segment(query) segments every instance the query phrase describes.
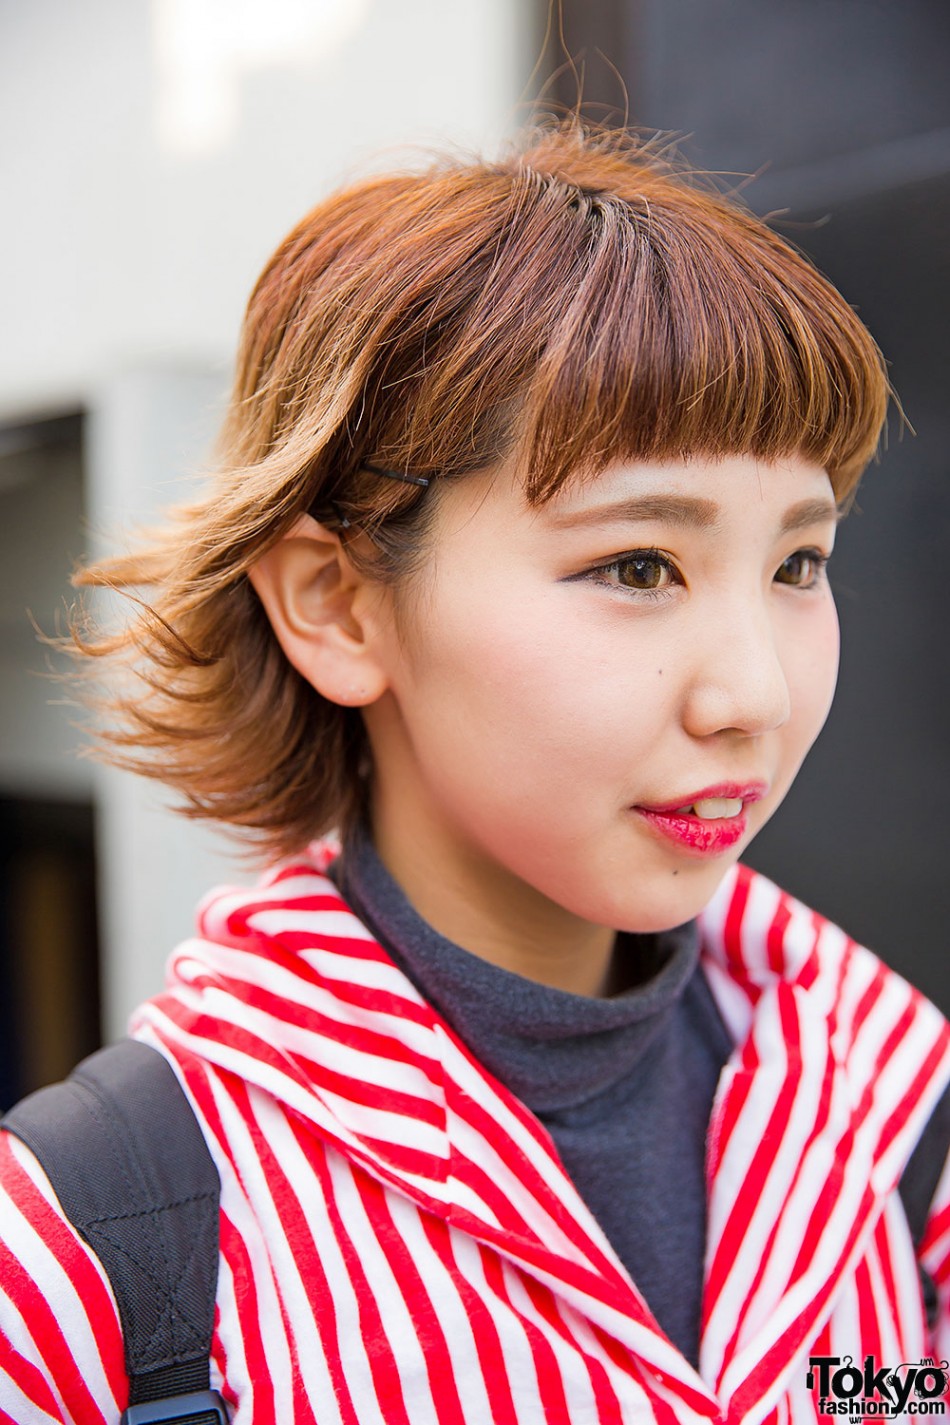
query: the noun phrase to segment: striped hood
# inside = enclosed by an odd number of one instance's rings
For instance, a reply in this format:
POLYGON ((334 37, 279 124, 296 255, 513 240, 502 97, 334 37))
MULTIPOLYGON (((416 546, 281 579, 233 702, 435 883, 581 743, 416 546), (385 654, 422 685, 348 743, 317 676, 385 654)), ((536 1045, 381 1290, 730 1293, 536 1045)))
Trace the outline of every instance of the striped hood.
MULTIPOLYGON (((185 1083, 222 1173, 223 1253, 249 1211, 283 1242, 259 1274, 247 1249, 255 1291, 286 1304, 315 1252, 332 1296, 330 1257, 344 1248, 320 1248, 311 1213, 294 1216, 310 1189, 324 1201, 337 1164, 384 1189, 387 1225, 411 1204, 452 1238, 477 1244, 484 1260, 472 1297, 489 1295, 488 1257, 520 1281, 534 1331, 550 1335, 551 1389, 565 1405, 510 1418, 606 1421, 813 1418, 804 1378, 808 1353, 822 1347, 904 1361, 925 1348, 913 1260, 892 1192, 906 1160, 950 1074, 950 1030, 935 1008, 841 932, 745 867, 732 870, 701 919, 702 963, 736 1048, 722 1076, 711 1120, 708 1150, 708 1240, 701 1358, 698 1375, 666 1338, 564 1171, 546 1132, 529 1111, 479 1065, 346 906, 324 873, 330 852, 318 846, 307 860, 279 867, 257 889, 217 891, 200 908, 197 937, 181 946, 171 961, 168 990, 137 1013, 133 1032, 164 1050, 185 1083), (589 1397, 572 1402, 572 1369, 561 1363, 566 1350, 584 1360, 589 1397), (274 1159, 266 1187, 253 1183, 251 1165, 274 1159)), ((244 1287, 219 1303, 222 1374, 239 1400, 242 1368, 253 1377, 248 1341, 234 1346, 244 1287)), ((342 1338, 342 1294, 332 1309, 342 1365, 321 1331, 322 1364, 292 1368, 325 1372, 337 1401, 350 1390, 347 1361, 356 1348, 342 1338)), ((358 1257, 371 1260, 381 1230, 368 1214, 344 1233, 358 1257)), ((424 1315, 423 1287, 399 1282, 410 1328, 424 1315)), ((408 1412, 406 1420, 443 1419, 431 1381, 435 1348, 420 1339, 419 1352, 430 1351, 428 1411, 408 1412)), ((355 1267, 348 1278, 363 1333, 374 1284, 360 1286, 355 1267)), ((375 1381, 382 1368, 369 1347, 365 1369, 375 1381)), ((489 1418, 508 1418, 489 1390, 489 1418)), ((382 1306, 379 1330, 392 1342, 382 1306)), ((471 1321, 489 1308, 474 1300, 471 1321)))

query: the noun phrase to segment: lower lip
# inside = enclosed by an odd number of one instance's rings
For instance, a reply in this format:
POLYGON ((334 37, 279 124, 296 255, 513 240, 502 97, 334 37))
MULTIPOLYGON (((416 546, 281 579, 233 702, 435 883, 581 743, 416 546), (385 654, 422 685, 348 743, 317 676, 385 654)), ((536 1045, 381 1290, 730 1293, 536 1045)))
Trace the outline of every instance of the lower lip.
POLYGON ((675 813, 664 813, 637 807, 633 808, 654 831, 690 854, 702 857, 711 857, 723 854, 735 846, 746 833, 747 822, 744 810, 734 817, 705 820, 694 816, 675 813))

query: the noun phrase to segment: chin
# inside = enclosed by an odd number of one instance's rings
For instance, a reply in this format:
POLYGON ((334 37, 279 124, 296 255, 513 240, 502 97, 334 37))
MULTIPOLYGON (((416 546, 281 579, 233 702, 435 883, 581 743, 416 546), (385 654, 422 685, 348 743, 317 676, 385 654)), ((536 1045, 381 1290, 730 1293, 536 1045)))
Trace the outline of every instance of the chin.
POLYGON ((715 894, 723 879, 740 858, 738 852, 730 855, 700 862, 683 857, 680 864, 646 874, 634 872, 627 875, 626 884, 618 887, 609 894, 593 915, 581 912, 587 918, 618 931, 643 934, 666 931, 694 919, 706 906, 715 894))

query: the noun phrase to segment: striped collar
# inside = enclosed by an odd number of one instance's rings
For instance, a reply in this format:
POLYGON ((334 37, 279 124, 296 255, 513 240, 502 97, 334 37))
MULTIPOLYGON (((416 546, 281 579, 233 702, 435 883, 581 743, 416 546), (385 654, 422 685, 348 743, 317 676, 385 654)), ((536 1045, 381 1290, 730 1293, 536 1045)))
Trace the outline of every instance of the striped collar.
POLYGON ((950 1075, 950 1032, 935 1008, 842 933, 745 867, 732 870, 700 920, 704 970, 737 1046, 718 1087, 708 1146, 709 1229, 700 1374, 668 1342, 560 1164, 547 1133, 528 1110, 484 1070, 356 919, 324 874, 330 852, 318 846, 309 859, 275 869, 256 889, 218 891, 201 906, 197 939, 185 943, 171 960, 168 992, 142 1009, 137 1026, 266 1092, 300 1123, 390 1187, 494 1250, 529 1276, 555 1288, 562 1303, 638 1358, 648 1390, 702 1418, 760 1418, 779 1400, 833 1307, 837 1288, 860 1256, 928 1114, 950 1075))

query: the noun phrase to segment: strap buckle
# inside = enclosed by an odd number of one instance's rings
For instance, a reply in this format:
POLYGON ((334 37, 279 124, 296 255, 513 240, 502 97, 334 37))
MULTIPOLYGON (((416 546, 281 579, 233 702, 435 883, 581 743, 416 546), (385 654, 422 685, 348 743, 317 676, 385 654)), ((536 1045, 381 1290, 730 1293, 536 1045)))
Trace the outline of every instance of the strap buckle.
POLYGON ((120 1417, 119 1425, 171 1425, 174 1421, 181 1425, 229 1425, 229 1418, 224 1400, 217 1391, 208 1390, 167 1397, 161 1399, 130 1404, 120 1417))

